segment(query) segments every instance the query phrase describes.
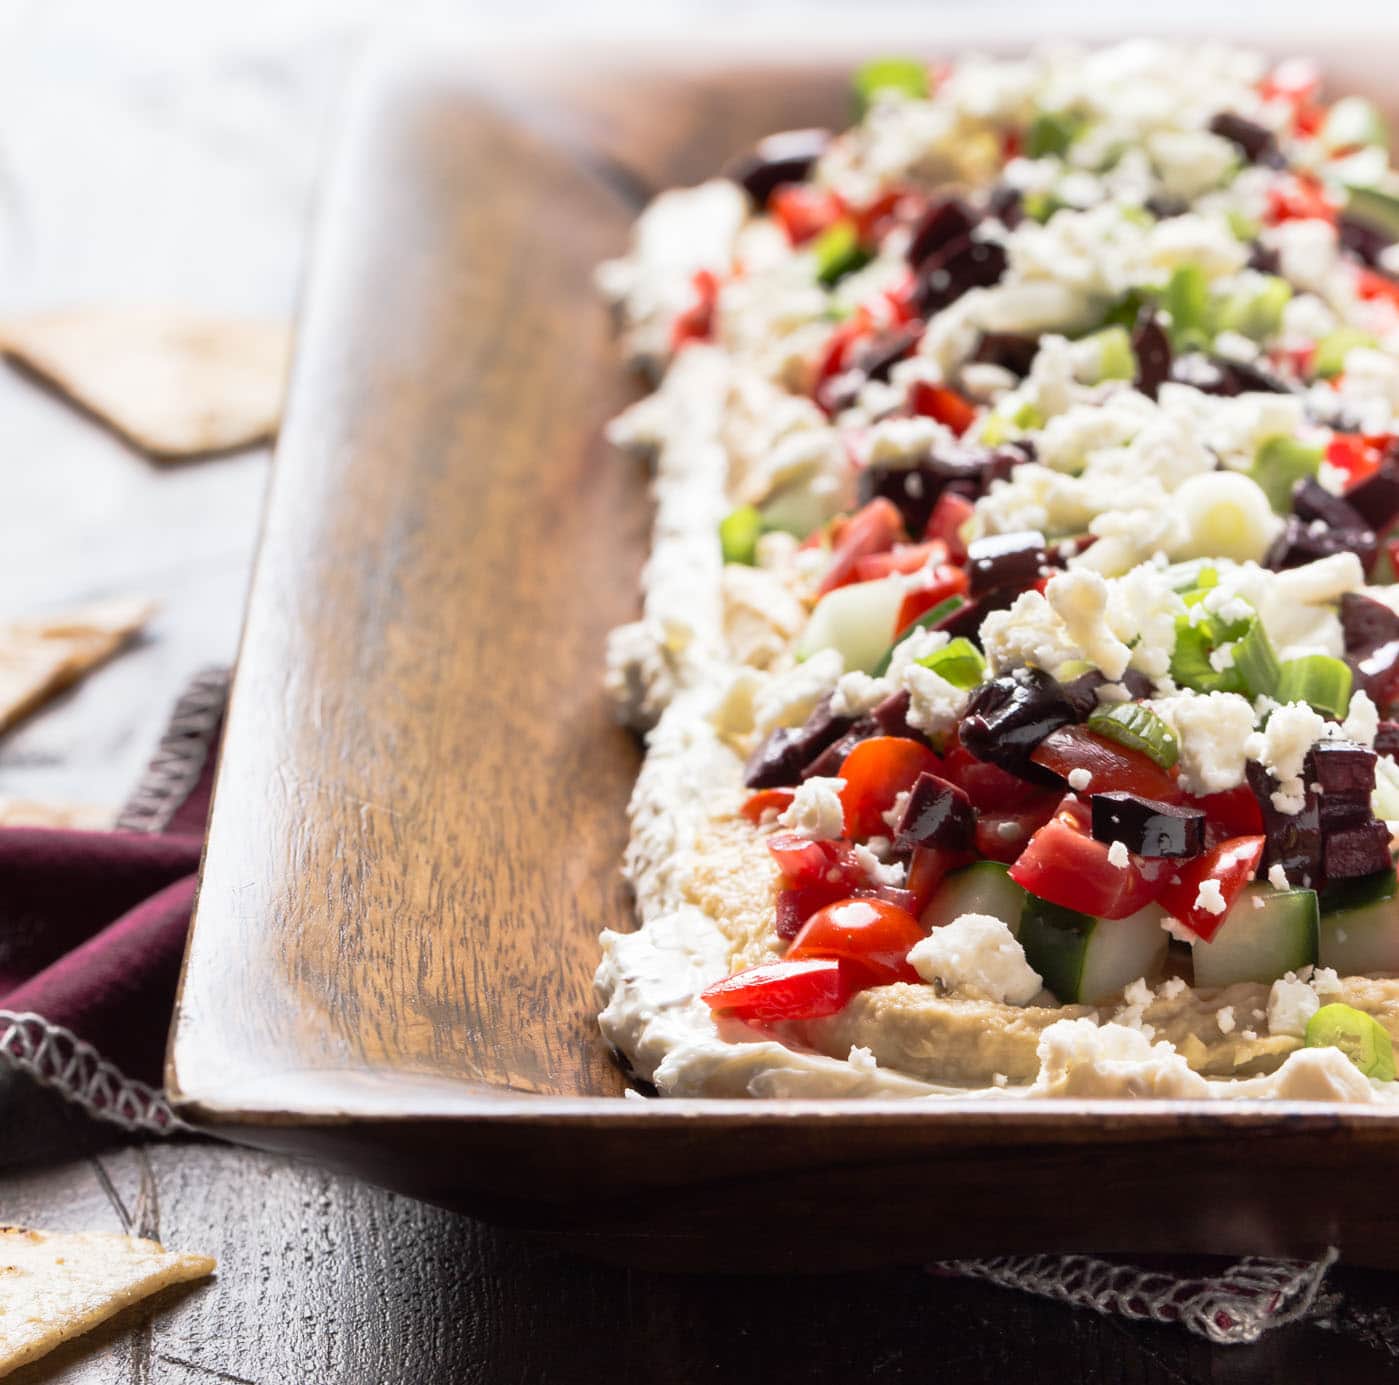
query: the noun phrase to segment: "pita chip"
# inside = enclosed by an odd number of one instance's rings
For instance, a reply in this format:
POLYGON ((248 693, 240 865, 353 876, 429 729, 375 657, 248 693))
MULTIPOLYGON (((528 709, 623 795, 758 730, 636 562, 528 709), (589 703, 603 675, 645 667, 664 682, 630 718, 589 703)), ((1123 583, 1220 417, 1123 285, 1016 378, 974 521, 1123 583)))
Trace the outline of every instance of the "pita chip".
POLYGON ((160 459, 176 459, 248 446, 274 436, 279 424, 292 335, 286 324, 212 318, 156 307, 85 307, 17 317, 0 322, 0 349, 49 382, 143 451, 160 459))
POLYGON ((96 603, 40 619, 0 623, 0 731, 4 730, 116 652, 143 625, 154 609, 154 604, 143 599, 122 598, 96 603))
POLYGON ((166 1251, 158 1242, 112 1233, 55 1233, 0 1226, 0 1377, 85 1333, 112 1316, 174 1284, 204 1278, 215 1270, 215 1261, 207 1256, 166 1251))

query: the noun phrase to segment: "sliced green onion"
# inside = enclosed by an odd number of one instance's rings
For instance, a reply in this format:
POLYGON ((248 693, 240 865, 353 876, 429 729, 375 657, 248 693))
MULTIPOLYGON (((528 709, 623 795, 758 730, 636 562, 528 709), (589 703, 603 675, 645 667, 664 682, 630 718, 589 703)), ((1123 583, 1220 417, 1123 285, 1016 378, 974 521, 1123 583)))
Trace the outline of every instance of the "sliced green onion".
POLYGON ((1278 688, 1281 673, 1280 664, 1261 620, 1254 616, 1243 635, 1232 645, 1233 667, 1242 681, 1242 691, 1251 699, 1264 695, 1273 696, 1278 688))
POLYGON ((1068 660, 1058 666, 1055 672, 1055 679, 1061 683, 1067 683, 1085 674, 1096 670, 1096 666, 1087 660, 1068 660))
POLYGON ((853 220, 846 218, 836 222, 819 235, 811 246, 815 262, 817 280, 826 287, 831 287, 845 275, 867 264, 872 256, 860 243, 858 228, 853 220))
POLYGON ((1284 516, 1291 512, 1293 493, 1299 482, 1317 475, 1325 451, 1321 448, 1308 445, 1286 435, 1278 435, 1266 439, 1258 449, 1253 467, 1248 474, 1265 493, 1273 510, 1284 516))
POLYGON ((1351 350, 1362 347, 1376 347, 1377 341, 1371 334, 1355 328, 1343 326, 1331 331, 1318 341, 1312 363, 1313 373, 1320 378, 1329 379, 1344 373, 1346 358, 1351 350))
POLYGON ((1050 155, 1062 155, 1082 131, 1084 124, 1083 118, 1069 112, 1047 113, 1037 115, 1026 132, 1025 153, 1027 157, 1035 159, 1050 155))
POLYGON ((1339 151, 1361 146, 1389 147, 1388 128, 1384 117, 1372 103, 1358 96, 1349 96, 1340 99, 1331 106, 1319 135, 1320 141, 1325 148, 1339 151))
POLYGON ((753 565, 756 559, 756 545, 765 527, 761 513, 750 504, 736 508, 719 523, 719 535, 723 558, 726 563, 753 565))
POLYGON ((921 666, 934 672, 945 681, 961 689, 970 689, 983 681, 986 670, 986 663, 981 651, 969 640, 960 636, 950 641, 947 645, 917 661, 921 666))
POLYGON ((1171 316, 1170 334, 1172 345, 1178 349, 1201 346, 1207 343, 1212 334, 1210 330, 1210 299, 1209 282, 1201 268, 1193 264, 1183 264, 1174 269, 1162 298, 1162 306, 1167 309, 1171 316))
POLYGON ((1027 430, 1031 430, 1043 427, 1046 420, 1041 410, 1031 402, 1027 401, 1019 406, 1011 420, 1017 427, 1027 430))
POLYGON ((872 671, 872 676, 881 677, 887 672, 893 657, 894 650, 918 629, 933 628, 966 604, 964 598, 952 595, 936 605, 898 632, 889 648, 872 671))
POLYGON ((1263 275, 1249 287, 1235 291, 1220 306, 1215 324, 1217 331, 1232 330, 1259 342, 1275 336, 1281 329, 1284 310, 1292 295, 1292 288, 1284 279, 1271 275, 1263 275))
POLYGON ((1114 325, 1124 326, 1130 333, 1140 314, 1141 309, 1148 301, 1148 296, 1139 289, 1131 289, 1106 312, 1102 324, 1104 328, 1114 325))
POLYGON ((1089 730, 1146 755, 1163 769, 1169 769, 1178 762, 1179 748, 1175 734, 1163 719, 1144 705, 1132 703, 1106 705, 1093 712, 1086 721, 1089 730))
POLYGON ((1242 692, 1243 680, 1237 668, 1230 666, 1221 670, 1214 667, 1209 656, 1228 643, 1236 631, 1232 628, 1222 629, 1214 622, 1208 619, 1192 624, 1187 617, 1179 617, 1176 624, 1176 639, 1171 658, 1170 674, 1177 684, 1197 692, 1225 691, 1242 692))
POLYGON ((1275 696, 1280 703, 1305 702, 1320 714, 1342 719, 1348 711, 1352 682, 1351 668, 1341 659, 1325 655, 1309 655, 1283 662, 1275 696))
POLYGON ((1235 238, 1245 243, 1250 242, 1255 238, 1261 228, 1258 222, 1237 209, 1231 209, 1226 214, 1226 218, 1231 231, 1235 238))
POLYGON ((909 98, 926 98, 930 91, 927 66, 916 59, 900 57, 883 57, 866 62, 854 74, 852 83, 858 115, 863 115, 881 92, 893 92, 909 98))
POLYGON ((1097 381, 1114 380, 1132 381, 1136 377, 1137 363, 1131 347, 1130 334, 1125 326, 1114 324, 1089 335, 1083 341, 1096 343, 1099 349, 1097 381))
POLYGON ((1044 190, 1030 190, 1023 195, 1021 206, 1025 214, 1033 220, 1042 224, 1046 222, 1064 205, 1052 192, 1044 190))
POLYGON ((1388 1081, 1394 1080, 1396 1075, 1393 1041, 1387 1030, 1372 1015, 1342 1003, 1331 1003, 1320 1008, 1307 1023, 1305 1037, 1307 1047, 1338 1047, 1365 1077, 1388 1081))
POLYGON ((1002 415, 991 413, 986 416, 980 431, 980 440, 985 445, 995 447, 1018 435, 1012 422, 1002 415))

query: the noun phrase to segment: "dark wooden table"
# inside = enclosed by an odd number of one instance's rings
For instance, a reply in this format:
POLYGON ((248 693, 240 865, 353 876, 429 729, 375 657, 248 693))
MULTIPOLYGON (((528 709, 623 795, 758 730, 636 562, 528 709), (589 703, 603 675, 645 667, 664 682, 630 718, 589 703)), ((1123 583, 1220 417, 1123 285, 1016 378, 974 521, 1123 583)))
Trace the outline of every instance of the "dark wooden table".
MULTIPOLYGON (((58 1229, 127 1229, 219 1257, 218 1279, 165 1297, 157 1313, 139 1309, 12 1379, 131 1385, 192 1381, 363 1383, 666 1381, 1004 1381, 1029 1368, 1049 1382, 1375 1381, 1399 1374, 1399 1318, 1390 1313, 1396 1279, 1342 1268, 1333 1275, 1326 1321, 1281 1330, 1254 1348, 1215 1349, 1176 1330, 1100 1317, 987 1286, 908 1270, 830 1277, 668 1277, 588 1263, 305 1164, 192 1139, 132 1143, 15 1076, 0 1083, 0 1218, 58 1229)), ((215 310, 286 313, 292 305, 321 134, 354 33, 339 6, 317 2, 253 20, 227 5, 215 19, 166 2, 116 7, 69 0, 0 13, 0 309, 102 297, 181 300, 215 310)), ((8 503, 0 511, 0 615, 131 589, 162 598, 162 613, 145 642, 0 745, 0 793, 116 805, 150 751, 169 703, 194 669, 232 658, 267 464, 261 453, 158 471, 18 378, 0 371, 8 503)))

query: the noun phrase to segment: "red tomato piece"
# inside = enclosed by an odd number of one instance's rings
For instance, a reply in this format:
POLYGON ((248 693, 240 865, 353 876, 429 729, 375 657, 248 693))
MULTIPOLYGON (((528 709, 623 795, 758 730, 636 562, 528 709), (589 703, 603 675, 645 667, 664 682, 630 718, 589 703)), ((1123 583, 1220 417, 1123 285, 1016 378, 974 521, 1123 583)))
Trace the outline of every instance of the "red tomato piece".
POLYGON ((780 224, 793 245, 802 245, 828 228, 844 215, 845 210, 841 201, 833 192, 807 184, 793 183, 778 186, 769 198, 768 211, 780 224))
POLYGON ((1261 835, 1232 837, 1180 866, 1167 881, 1158 899, 1167 913, 1206 941, 1211 939, 1237 896, 1254 877, 1267 839, 1261 835), (1211 881, 1218 885, 1218 893, 1208 889, 1202 901, 1200 888, 1211 881))
POLYGON ((858 582, 873 580, 896 574, 912 574, 932 563, 942 562, 946 556, 946 545, 937 540, 919 544, 896 544, 889 552, 869 555, 856 561, 853 581, 858 582))
POLYGON ((791 788, 779 787, 760 790, 750 795, 741 808, 742 815, 754 824, 761 824, 765 812, 772 810, 780 813, 789 807, 795 796, 795 790, 791 788))
MULTIPOLYGON (((895 625, 896 632, 900 632, 928 611, 950 597, 964 594, 968 591, 969 581, 966 571, 956 566, 944 565, 937 568, 928 584, 909 591, 904 596, 895 625)), ((939 544, 945 549, 945 545, 939 540, 932 540, 929 545, 939 544)))
POLYGON ((1348 489, 1366 480, 1378 470, 1384 453, 1392 441, 1392 437, 1386 434, 1374 435, 1335 433, 1327 447, 1327 462, 1346 473, 1348 489))
POLYGON ((890 830, 882 815, 892 807, 898 794, 910 789, 921 773, 930 772, 941 776, 942 763, 937 755, 919 742, 901 737, 880 736, 860 742, 848 753, 838 773, 847 782, 841 793, 847 834, 854 840, 866 840, 872 836, 888 836, 890 830))
POLYGON ((855 223, 859 240, 862 245, 872 247, 876 246, 893 224, 900 204, 909 195, 904 189, 894 189, 880 195, 862 208, 851 209, 850 213, 855 223))
POLYGON ((1251 787, 1246 783, 1227 791, 1186 799, 1187 805, 1205 810, 1207 836, 1213 836, 1215 841, 1261 833, 1264 829, 1262 809, 1251 787))
POLYGON ((1033 836, 1052 814, 1047 814, 1041 809, 1022 813, 1012 812, 978 813, 975 828, 976 852, 982 857, 1009 865, 1018 859, 1033 836))
POLYGON ((856 343, 871 333, 872 325, 869 313, 863 308, 858 308, 848 319, 837 325, 829 338, 817 363, 811 391, 815 397, 821 385, 845 369, 850 354, 856 343))
POLYGON ((946 426, 959 435, 965 433, 977 417, 977 407, 956 391, 948 387, 921 381, 915 383, 911 392, 910 401, 914 414, 929 417, 946 426))
POLYGON ((939 539, 946 543, 953 562, 965 561, 967 549, 959 534, 963 526, 973 513, 973 503, 965 497, 954 492, 944 491, 935 504, 925 530, 925 539, 939 539))
POLYGON ((745 1021, 756 1022, 813 1019, 837 1013, 859 989, 861 978, 854 970, 837 959, 815 958, 767 963, 736 973, 714 984, 701 993, 701 999, 714 1010, 728 1012, 745 1021))
POLYGON ((807 920, 787 953, 787 959, 832 958, 845 961, 864 976, 868 985, 882 985, 900 981, 918 981, 918 975, 905 959, 910 948, 925 936, 917 918, 902 908, 876 898, 852 898, 824 907, 807 920))
POLYGON ((1258 90, 1265 100, 1283 100, 1293 103, 1309 100, 1319 92, 1322 79, 1320 68, 1314 61, 1304 58, 1290 58, 1281 62, 1265 77, 1258 83, 1258 90))
POLYGON ((899 510, 890 500, 881 496, 873 499, 853 514, 836 536, 830 564, 818 589, 818 596, 854 581, 856 565, 861 558, 887 552, 903 534, 903 523, 899 510))
POLYGON ((1010 866, 1009 875, 1026 890, 1049 902, 1087 914, 1110 919, 1126 917, 1149 904, 1161 891, 1164 873, 1161 863, 1129 855, 1126 865, 1116 866, 1108 858, 1109 846, 1088 836, 1056 818, 1037 831, 1020 857, 1010 866))
POLYGON ((957 739, 945 750, 942 776, 966 792, 974 807, 982 812, 1005 814, 1016 813, 1030 808, 1043 809, 1046 821, 1062 795, 1052 790, 1045 792, 995 765, 976 759, 957 739))
POLYGON ((1143 797, 1170 803, 1181 802, 1182 793, 1173 774, 1162 769, 1146 755, 1096 735, 1078 724, 1059 728, 1044 739, 1030 757, 1033 762, 1067 780, 1072 770, 1083 769, 1090 773, 1089 793, 1124 791, 1143 797))
POLYGON ((703 269, 696 271, 692 279, 693 303, 676 318, 671 327, 669 344, 672 354, 690 340, 707 340, 711 336, 713 315, 719 288, 718 278, 710 271, 703 269))
POLYGON ((1378 272, 1359 266, 1355 271, 1357 276, 1356 289, 1359 296, 1367 300, 1384 299, 1399 308, 1399 283, 1378 272))
POLYGON ((1273 224, 1291 220, 1321 219, 1335 224, 1337 208, 1320 181, 1306 174, 1290 174, 1276 181, 1268 190, 1268 221, 1273 224))
POLYGON ((863 872, 850 854, 848 844, 843 841, 814 841, 795 833, 778 833, 768 839, 767 846, 779 869, 787 886, 797 889, 812 886, 840 887, 845 894, 851 893, 864 879, 863 872))
POLYGON ((913 298, 916 281, 914 273, 910 270, 905 272, 893 286, 884 290, 884 297, 889 306, 892 326, 900 326, 916 319, 918 315, 913 303, 913 298))

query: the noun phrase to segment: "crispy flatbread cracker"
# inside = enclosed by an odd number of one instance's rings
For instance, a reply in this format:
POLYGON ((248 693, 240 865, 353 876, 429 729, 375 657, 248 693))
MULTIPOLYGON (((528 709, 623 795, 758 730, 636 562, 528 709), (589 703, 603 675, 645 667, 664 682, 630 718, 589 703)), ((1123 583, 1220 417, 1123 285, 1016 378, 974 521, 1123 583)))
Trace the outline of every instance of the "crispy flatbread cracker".
POLYGON ((0 349, 34 371, 145 452, 157 458, 174 459, 247 446, 274 436, 279 424, 292 335, 286 324, 209 318, 174 309, 147 307, 86 307, 18 317, 0 322, 0 349))
POLYGON ((43 618, 0 624, 0 732, 7 728, 117 651, 145 622, 154 609, 154 603, 138 598, 116 598, 43 618))
POLYGON ((42 1356, 63 1343, 81 1335, 117 1313, 171 1285, 205 1277, 215 1270, 215 1261, 208 1256, 169 1252, 156 1242, 114 1233, 55 1233, 0 1226, 0 1377, 42 1356))
POLYGON ((0 827, 35 827, 92 830, 105 830, 111 828, 118 814, 110 807, 87 804, 53 804, 11 797, 0 796, 0 827))

